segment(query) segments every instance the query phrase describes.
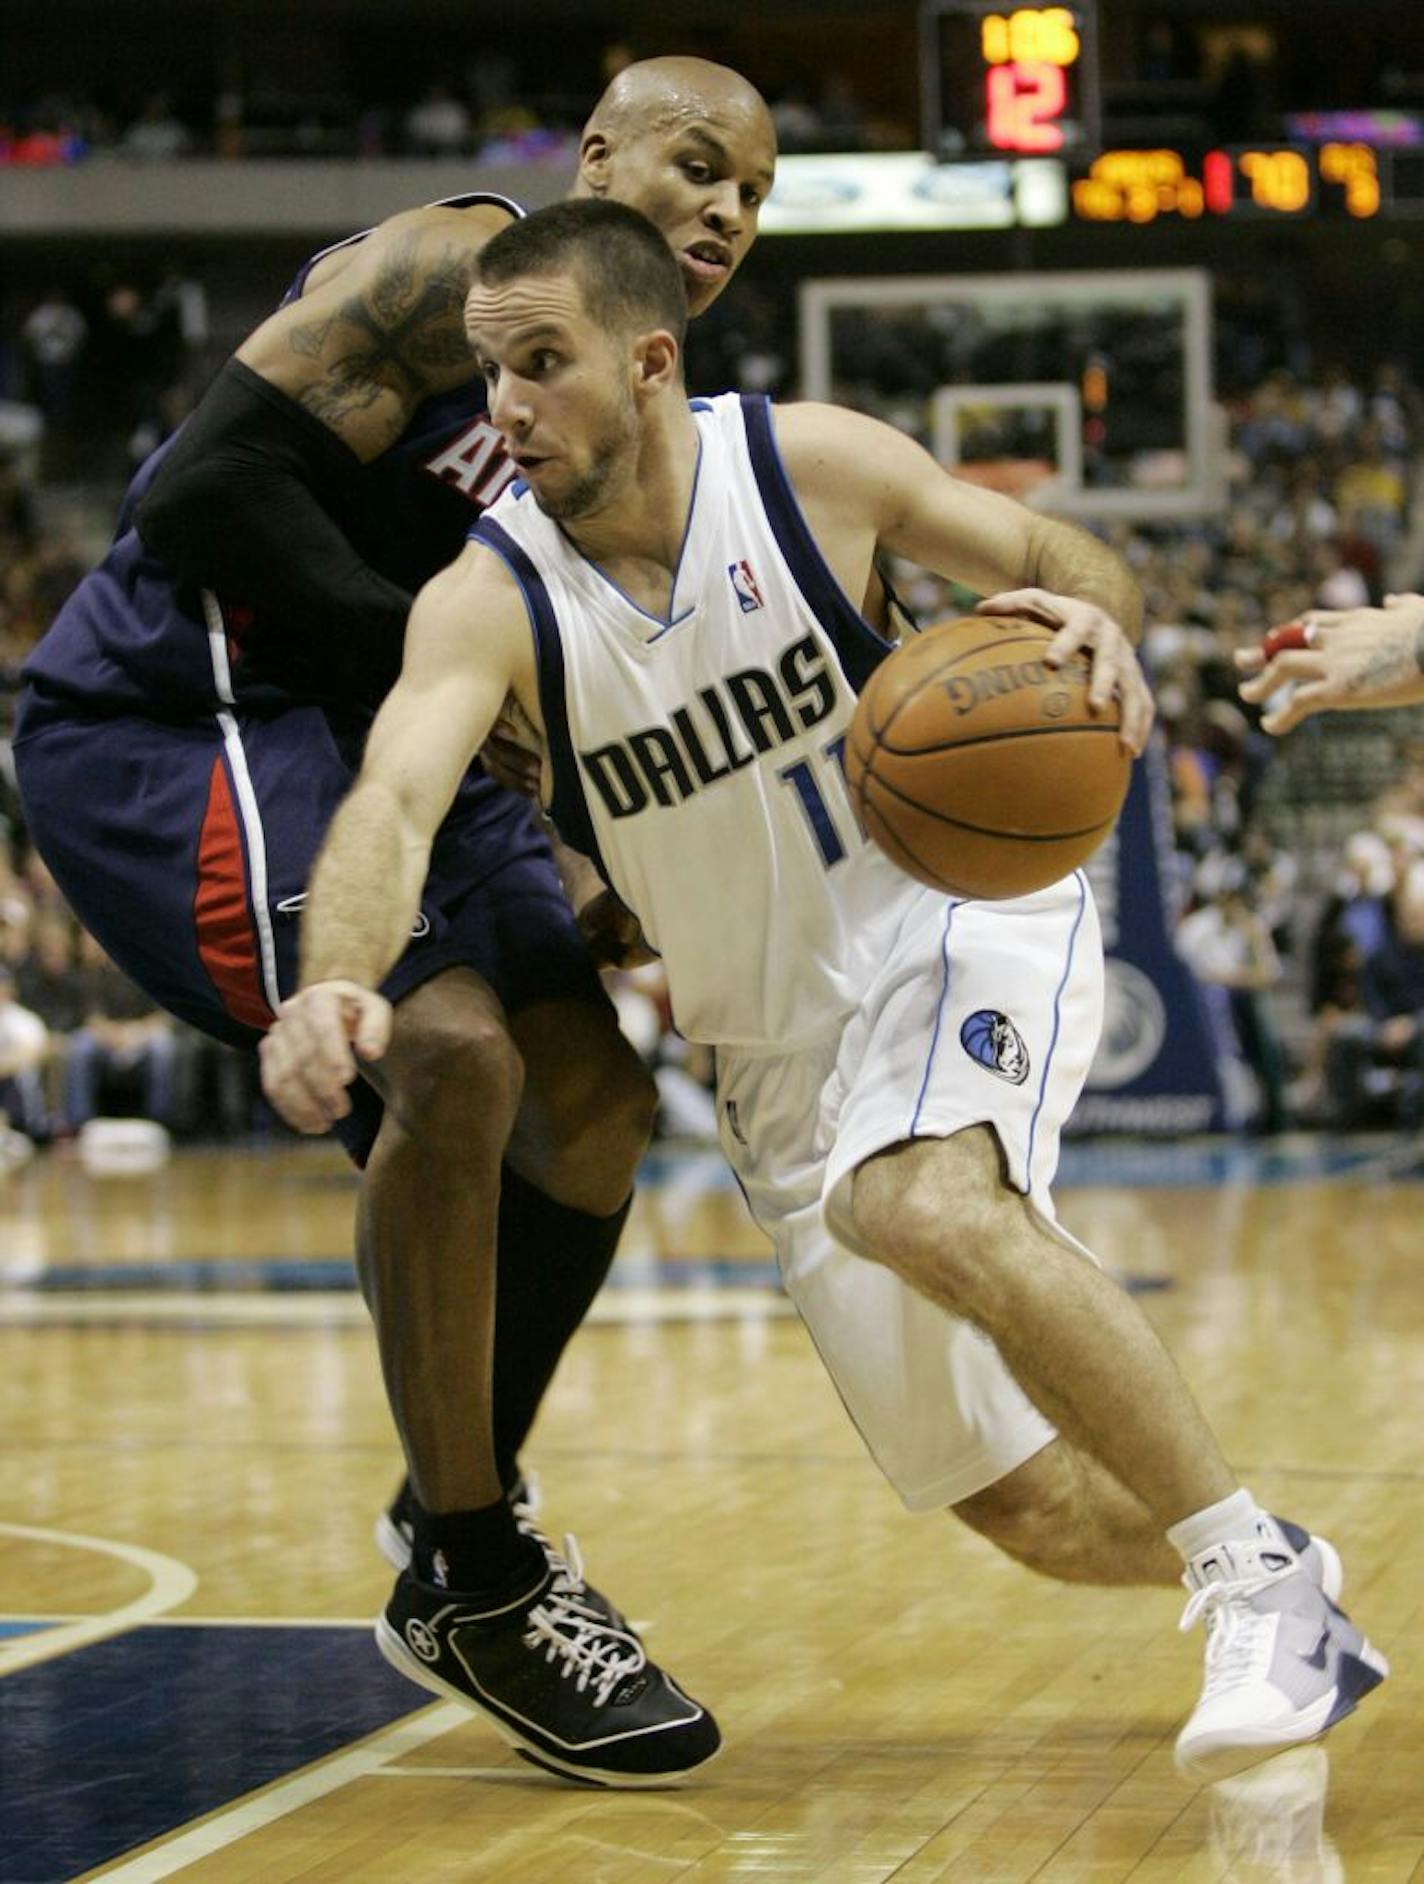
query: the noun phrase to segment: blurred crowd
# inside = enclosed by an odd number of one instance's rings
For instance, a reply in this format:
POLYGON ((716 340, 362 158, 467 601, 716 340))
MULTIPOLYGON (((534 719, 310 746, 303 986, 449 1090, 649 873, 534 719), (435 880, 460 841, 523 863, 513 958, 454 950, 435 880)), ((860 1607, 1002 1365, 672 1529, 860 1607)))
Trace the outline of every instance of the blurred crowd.
POLYGON ((1120 530, 1114 539, 1144 587, 1148 628, 1146 647, 1170 748, 1178 843, 1188 860, 1244 851, 1258 822, 1256 798, 1275 748, 1254 731, 1254 719, 1237 699, 1233 653, 1275 625, 1295 620, 1308 608, 1345 608, 1378 603, 1390 585, 1410 587, 1411 577, 1396 566, 1407 549, 1415 499, 1415 463, 1424 445, 1424 409, 1418 392, 1394 366, 1381 366, 1366 386, 1333 371, 1313 381, 1280 369, 1228 404, 1227 504, 1220 518, 1198 528, 1120 530))
MULTIPOLYGON (((1399 786, 1378 803, 1341 807, 1370 824, 1340 852, 1329 842, 1316 853, 1276 811, 1265 781, 1281 757, 1236 696, 1233 651, 1310 609, 1377 605, 1389 588, 1417 588, 1421 574, 1412 542, 1424 417, 1419 390, 1388 364, 1362 385, 1335 371, 1307 378, 1280 369, 1230 402, 1229 501, 1222 522, 1202 531, 1132 531, 1120 545, 1145 586, 1149 631, 1146 639, 1169 756, 1183 918, 1177 946, 1204 985, 1222 1064, 1237 1087, 1238 1111, 1266 1132, 1297 1124, 1344 1127, 1389 1122, 1400 1107, 1414 1123, 1414 1096, 1392 1075, 1381 1083, 1359 1042, 1378 1018, 1396 1045, 1404 1022, 1383 1010, 1402 998, 1404 982, 1383 967, 1375 980, 1365 966, 1424 944, 1424 909, 1411 918, 1399 904, 1415 858, 1424 860, 1424 816, 1403 812, 1399 786), (1373 927, 1358 915, 1353 880, 1362 843, 1371 860, 1373 927), (1352 980, 1339 970, 1339 923, 1360 950, 1352 980)), ((1414 781, 1418 768, 1407 761, 1412 724, 1394 719, 1400 775, 1414 781)), ((1424 973, 1421 968, 1417 1006, 1424 1015, 1424 973)))
MULTIPOLYGON (((106 60, 101 32, 83 45, 38 21, 0 78, 0 166, 52 166, 110 157, 142 164, 206 155, 233 161, 254 157, 566 159, 587 111, 608 80, 634 59, 669 50, 666 21, 653 4, 627 8, 614 39, 596 9, 565 10, 558 32, 531 35, 511 9, 484 9, 474 36, 459 13, 432 0, 397 11, 348 1, 318 10, 288 9, 288 20, 232 9, 220 34, 205 33, 197 20, 152 16, 152 57, 106 60)), ((1256 9, 1256 23, 1147 5, 1118 10, 1105 25, 1105 144, 1113 148, 1201 148, 1289 136, 1292 116, 1343 90, 1401 113, 1424 105, 1424 87, 1408 59, 1408 40, 1367 9, 1347 36, 1285 30, 1256 9)), ((711 9, 679 19, 676 49, 720 60, 746 72, 767 96, 784 152, 912 149, 922 132, 918 50, 931 18, 908 0, 861 19, 835 0, 793 14, 711 9)), ((940 58, 955 61, 953 37, 940 58)))
MULTIPOLYGON (((36 1147, 72 1141, 99 1115, 148 1119, 183 1137, 210 1133, 239 1138, 271 1123, 259 1101, 255 1067, 248 1057, 217 1046, 162 1013, 110 960, 77 923, 39 857, 24 844, 7 818, 4 844, 0 846, 0 1173, 26 1162, 36 1147)), ((13 786, 6 783, 5 797, 13 811, 13 786)))
POLYGON ((213 368, 207 291, 201 278, 182 258, 168 257, 149 270, 122 271, 107 263, 96 264, 52 284, 0 326, 0 457, 50 481, 122 479, 186 416, 213 368))
MULTIPOLYGON (((562 92, 522 84, 514 60, 487 53, 462 72, 433 77, 409 98, 362 101, 338 92, 231 88, 206 97, 180 101, 163 89, 139 99, 111 99, 97 94, 66 92, 0 107, 0 167, 43 168, 108 158, 148 164, 204 155, 234 162, 249 157, 476 159, 487 164, 572 163, 583 118, 602 84, 637 56, 632 47, 616 43, 603 48, 598 67, 562 92)), ((902 148, 914 138, 913 124, 868 110, 852 78, 840 69, 817 73, 796 71, 765 87, 783 153, 902 148)))
MULTIPOLYGON (((1348 842, 1307 854, 1268 789, 1307 736, 1282 749, 1262 735, 1236 696, 1232 651, 1311 606, 1350 607, 1420 583, 1421 569, 1411 566, 1424 424, 1420 391, 1393 365, 1360 380, 1298 360, 1249 382, 1226 361, 1229 500, 1219 516, 1197 525, 1117 526, 1108 534, 1140 578, 1147 596, 1146 656, 1154 676, 1172 786, 1180 950, 1202 982, 1238 1113, 1268 1132, 1296 1123, 1348 1126, 1424 1120, 1424 744, 1410 748, 1414 724, 1396 719, 1401 756, 1385 763, 1396 782, 1382 799, 1342 807, 1358 829, 1348 842)), ((2 736, 0 743, 0 1102, 12 1149, 74 1135, 96 1110, 135 1109, 185 1132, 266 1126, 252 1067, 167 1021, 80 935, 41 863, 28 851, 2 736)), ((21 662, 91 558, 63 529, 42 526, 46 475, 63 476, 86 406, 86 349, 110 356, 92 324, 141 304, 152 355, 143 416, 123 436, 124 455, 138 458, 180 417, 200 384, 207 329, 199 287, 177 263, 145 288, 112 284, 97 316, 56 290, 25 319, 19 401, 0 401, 0 700, 12 698, 21 662), (4 430, 16 407, 41 415, 34 436, 4 430)), ((625 1026, 656 1073, 666 1132, 703 1137, 714 1131, 709 1056, 675 1035, 661 974, 655 967, 615 982, 625 1026)), ((699 380, 787 391, 789 353, 772 307, 751 294, 706 338, 699 380)), ((922 623, 959 611, 971 598, 904 571, 903 598, 922 623)))

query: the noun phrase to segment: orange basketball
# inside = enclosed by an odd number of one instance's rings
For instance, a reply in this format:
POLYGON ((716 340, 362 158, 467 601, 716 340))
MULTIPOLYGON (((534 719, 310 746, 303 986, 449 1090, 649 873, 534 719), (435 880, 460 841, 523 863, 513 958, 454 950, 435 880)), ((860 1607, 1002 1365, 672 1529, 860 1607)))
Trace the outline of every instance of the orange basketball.
POLYGON ((969 617, 934 625, 883 660, 860 696, 846 748, 846 774, 861 826, 890 859, 919 881, 954 895, 992 900, 1025 895, 1067 875, 1087 858, 1112 828, 1126 797, 1131 761, 1118 742, 1118 703, 1095 715, 1087 707, 1087 659, 1052 670, 1041 659, 1053 631, 1022 619, 969 617))

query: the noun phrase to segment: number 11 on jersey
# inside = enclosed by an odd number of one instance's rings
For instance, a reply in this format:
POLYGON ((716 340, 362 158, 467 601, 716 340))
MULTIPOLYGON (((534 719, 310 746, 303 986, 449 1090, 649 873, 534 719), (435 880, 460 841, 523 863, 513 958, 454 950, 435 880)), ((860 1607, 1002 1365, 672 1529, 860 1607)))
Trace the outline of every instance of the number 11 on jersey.
MULTIPOLYGON (((794 788, 822 862, 828 869, 846 858, 847 850, 816 774, 817 766, 808 757, 778 771, 780 781, 794 788)), ((833 766, 843 792, 845 734, 840 734, 823 748, 823 758, 833 766)))

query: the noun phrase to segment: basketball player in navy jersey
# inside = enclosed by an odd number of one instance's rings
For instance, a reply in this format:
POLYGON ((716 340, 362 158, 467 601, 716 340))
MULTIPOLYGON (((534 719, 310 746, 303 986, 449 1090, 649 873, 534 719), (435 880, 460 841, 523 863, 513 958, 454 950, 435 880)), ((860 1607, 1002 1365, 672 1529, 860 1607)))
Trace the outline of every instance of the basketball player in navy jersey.
MULTIPOLYGON (((514 476, 464 339, 461 314, 478 247, 518 212, 503 199, 474 196, 401 215, 318 256, 302 270, 282 307, 237 350, 187 424, 137 474, 111 551, 70 600, 28 664, 15 753, 32 836, 79 916, 130 976, 174 1013, 223 1041, 253 1047, 295 983, 297 937, 312 858, 357 766, 370 720, 400 668, 405 621, 415 589, 456 554, 471 523, 514 476)), ((496 1590, 537 1570, 576 1618, 623 1619, 523 1524, 516 1455, 563 1348, 607 1274, 652 1119, 654 1089, 620 1034, 533 810, 473 767, 441 831, 408 947, 385 984, 398 1016, 389 1053, 331 1120, 364 1171, 358 1206, 358 1264, 415 1493, 381 1527, 386 1553, 453 1587, 496 1590)), ((638 202, 671 245, 693 310, 713 302, 749 249, 775 164, 774 136, 764 102, 738 74, 696 59, 654 59, 623 71, 598 104, 582 139, 577 194, 638 202)), ((608 1715, 556 1655, 532 1702, 547 1764, 563 1763, 561 1719, 576 1693, 626 1735, 601 1758, 608 1774, 677 1771, 702 1761, 717 1744, 714 1724, 657 1671, 642 1670, 640 1702, 608 1715)))
MULTIPOLYGON (((1217 1775, 1324 1732, 1388 1673, 1380 1656, 1335 1606, 1340 1564, 1328 1544, 1266 1514, 1233 1477, 1201 1412, 1137 1306, 1056 1223, 1050 1189, 1059 1132, 1092 1060, 1101 1012, 1101 943, 1081 873, 1032 897, 982 904, 939 895, 905 877, 855 830, 838 764, 857 689, 889 647, 853 604, 882 548, 983 590, 1024 583, 982 606, 1056 618, 1121 697, 1125 740, 1139 750, 1152 712, 1119 623, 1138 608, 1131 574, 1092 538, 951 478, 897 431, 856 413, 729 396, 687 404, 679 363, 684 314, 679 276, 651 225, 619 204, 568 203, 519 223, 487 245, 466 315, 520 477, 413 609, 404 670, 373 730, 359 782, 336 818, 313 880, 300 990, 262 1046, 265 1089, 297 1127, 321 1130, 360 1065, 379 1064, 391 1027, 380 986, 416 911, 430 843, 467 764, 511 689, 545 739, 555 820, 604 872, 663 957, 678 1026, 716 1047, 722 1143, 841 1396, 878 1463, 911 1508, 948 1507, 1016 1557, 1053 1576, 1106 1583, 1186 1581, 1189 1620, 1207 1620, 1207 1684, 1176 1746, 1183 1769, 1217 1775)), ((460 1693, 460 1671, 496 1626, 487 1601, 427 1584, 417 1571, 403 1575, 377 1631, 389 1660, 438 1692, 460 1693)))

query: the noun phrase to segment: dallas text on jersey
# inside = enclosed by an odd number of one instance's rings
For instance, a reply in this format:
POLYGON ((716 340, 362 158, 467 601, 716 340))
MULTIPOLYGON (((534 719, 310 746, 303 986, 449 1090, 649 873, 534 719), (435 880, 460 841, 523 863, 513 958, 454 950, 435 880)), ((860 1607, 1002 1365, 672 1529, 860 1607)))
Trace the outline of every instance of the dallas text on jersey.
POLYGON ((836 685, 825 654, 810 634, 786 648, 774 672, 752 666, 729 675, 716 684, 699 689, 692 701, 674 710, 665 724, 644 729, 578 756, 584 771, 612 819, 634 816, 652 803, 671 808, 823 722, 835 711, 836 685))

